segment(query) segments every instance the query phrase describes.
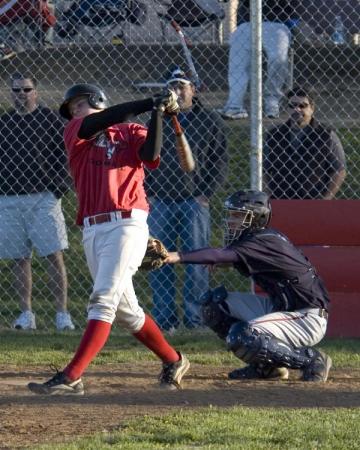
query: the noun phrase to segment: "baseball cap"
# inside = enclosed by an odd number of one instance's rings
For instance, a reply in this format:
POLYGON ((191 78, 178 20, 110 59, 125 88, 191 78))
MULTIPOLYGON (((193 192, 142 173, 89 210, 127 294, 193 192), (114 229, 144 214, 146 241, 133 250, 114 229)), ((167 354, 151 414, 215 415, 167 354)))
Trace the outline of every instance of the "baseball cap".
POLYGON ((180 82, 186 84, 191 84, 192 82, 190 78, 181 68, 178 67, 172 71, 168 77, 166 81, 167 86, 168 85, 175 82, 180 82))

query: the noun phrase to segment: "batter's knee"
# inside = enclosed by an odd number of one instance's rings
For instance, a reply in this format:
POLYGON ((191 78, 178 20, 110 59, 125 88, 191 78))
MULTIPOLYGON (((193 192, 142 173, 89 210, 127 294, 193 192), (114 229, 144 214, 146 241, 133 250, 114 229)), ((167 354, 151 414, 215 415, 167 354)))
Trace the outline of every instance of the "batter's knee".
POLYGON ((225 301, 228 295, 224 286, 220 286, 212 290, 207 291, 201 298, 200 300, 202 304, 201 312, 203 323, 215 332, 220 338, 225 339, 231 326, 237 320, 230 316, 225 301))
POLYGON ((114 301, 113 303, 110 302, 107 296, 95 293, 90 296, 90 301, 88 307, 88 320, 98 320, 110 323, 116 322, 116 323, 126 330, 132 333, 138 332, 142 327, 145 321, 145 314, 143 310, 140 306, 137 301, 129 302, 123 296, 118 304, 114 301))
POLYGON ((133 334, 141 330, 144 324, 145 320, 145 314, 143 310, 140 306, 135 310, 123 310, 120 305, 116 313, 115 323, 122 327, 124 329, 128 331, 133 334))
POLYGON ((88 306, 88 320, 98 320, 110 323, 113 323, 115 318, 116 312, 114 308, 109 305, 98 302, 92 301, 88 306))

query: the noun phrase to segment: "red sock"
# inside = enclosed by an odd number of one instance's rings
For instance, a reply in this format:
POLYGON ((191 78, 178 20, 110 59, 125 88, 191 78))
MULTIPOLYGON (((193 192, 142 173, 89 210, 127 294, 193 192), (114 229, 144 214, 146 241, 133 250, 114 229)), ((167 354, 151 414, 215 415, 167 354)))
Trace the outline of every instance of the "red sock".
POLYGON ((65 375, 72 380, 75 380, 81 377, 81 376, 88 366, 105 344, 111 331, 111 324, 100 320, 89 320, 87 326, 77 350, 73 358, 64 370, 65 375))
POLYGON ((133 336, 141 342, 161 359, 164 363, 171 363, 179 361, 180 358, 177 352, 166 340, 160 329, 151 317, 145 314, 145 322, 143 326, 139 332, 133 334, 133 336))

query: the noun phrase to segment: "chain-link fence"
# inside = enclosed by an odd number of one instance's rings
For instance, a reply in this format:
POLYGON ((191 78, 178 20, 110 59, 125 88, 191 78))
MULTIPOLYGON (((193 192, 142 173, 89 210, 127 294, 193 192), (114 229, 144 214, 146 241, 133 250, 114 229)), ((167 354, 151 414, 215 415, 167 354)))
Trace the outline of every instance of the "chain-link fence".
MULTIPOLYGON (((81 230, 75 225, 76 199, 71 189, 61 197, 67 232, 62 230, 56 195, 61 196, 65 165, 59 141, 63 127, 48 109, 25 111, 30 99, 38 97, 42 106, 56 111, 67 88, 80 81, 101 85, 113 103, 151 96, 163 86, 171 70, 178 65, 189 73, 189 63, 176 22, 185 36, 200 82, 191 115, 179 115, 197 161, 197 169, 193 175, 179 174, 179 163, 175 158, 173 133, 164 126, 163 163, 146 184, 152 206, 149 225, 153 234, 160 234, 170 247, 187 248, 207 244, 222 245, 222 204, 226 194, 250 185, 251 125, 250 91, 252 51, 249 3, 236 1, 174 0, 84 0, 47 2, 24 0, 5 0, 0 3, 0 77, 1 81, 0 106, 3 115, 0 120, 0 223, 1 237, 0 326, 10 327, 21 312, 29 308, 31 297, 38 329, 54 329, 56 313, 65 310, 66 300, 74 323, 79 328, 85 324, 87 302, 92 285, 81 245, 81 230), (36 247, 30 268, 27 258, 32 242, 36 247), (23 79, 15 74, 29 74, 37 80, 23 79), (63 262, 58 250, 68 246, 63 262), (38 215, 39 205, 45 208, 45 215, 38 215), (53 211, 50 220, 46 211, 53 211)), ((263 77, 263 183, 275 198, 333 198, 358 199, 360 194, 358 173, 360 169, 358 111, 359 98, 360 6, 357 1, 311 0, 299 3, 292 1, 263 1, 263 77), (298 88, 288 96, 283 93, 292 88, 298 88)), ((230 289, 248 288, 248 283, 230 270, 218 270, 208 276, 206 269, 181 268, 151 274, 137 273, 135 284, 141 304, 149 311, 153 311, 163 328, 197 326, 195 305, 200 292, 223 283, 230 289)), ((150 119, 145 113, 136 119, 143 123, 150 119)))

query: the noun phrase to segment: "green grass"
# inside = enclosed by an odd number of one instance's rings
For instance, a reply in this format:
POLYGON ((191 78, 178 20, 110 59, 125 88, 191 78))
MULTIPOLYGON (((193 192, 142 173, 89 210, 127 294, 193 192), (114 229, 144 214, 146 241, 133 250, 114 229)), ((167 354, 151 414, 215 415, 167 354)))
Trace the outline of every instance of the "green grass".
POLYGON ((222 449, 232 450, 243 449, 249 450, 270 449, 298 449, 309 450, 324 449, 339 450, 359 449, 360 443, 357 432, 360 415, 359 409, 284 409, 234 407, 225 409, 210 407, 197 411, 181 410, 177 413, 158 418, 147 416, 141 419, 128 422, 117 431, 111 433, 105 432, 95 438, 77 440, 71 444, 43 446, 36 448, 46 450, 117 449, 127 450, 152 449, 174 449, 178 450, 203 449, 215 450, 222 449))
MULTIPOLYGON (((223 408, 211 406, 192 411, 185 407, 174 413, 157 417, 145 416, 119 424, 117 429, 106 430, 93 436, 88 436, 80 439, 75 437, 71 443, 40 445, 31 448, 41 450, 93 450, 120 449, 124 450, 169 449, 183 450, 188 449, 230 450, 243 449, 251 450, 264 449, 301 449, 306 450, 329 449, 359 449, 360 445, 357 430, 360 417, 360 410, 352 408, 277 408, 237 407, 223 408)), ((14 369, 37 365, 47 368, 50 363, 61 367, 71 358, 80 338, 80 333, 56 334, 48 334, 37 332, 0 332, 0 364, 14 369)), ((192 363, 232 368, 242 364, 232 354, 226 351, 225 344, 212 333, 185 333, 171 337, 171 343, 188 355, 192 363)), ((126 362, 131 363, 154 361, 155 357, 132 337, 115 329, 104 349, 93 362, 94 366, 126 362)), ((333 358, 333 369, 360 369, 360 339, 326 339, 319 345, 333 358)), ((359 394, 354 390, 354 396, 359 394)))
MULTIPOLYGON (((1 331, 0 336, 0 366, 9 364, 18 366, 31 365, 41 365, 45 367, 51 364, 62 366, 71 358, 80 340, 81 333, 69 332, 64 334, 56 333, 51 334, 38 332, 1 331)), ((192 362, 207 365, 232 365, 240 363, 232 353, 226 350, 225 343, 218 338, 210 331, 185 331, 168 339, 174 346, 190 356, 192 362)), ((154 356, 131 336, 115 329, 112 333, 105 347, 94 361, 94 365, 124 362, 131 362, 155 360, 154 356)), ((331 355, 334 368, 347 368, 360 369, 360 339, 328 339, 322 341, 319 347, 331 355)))

